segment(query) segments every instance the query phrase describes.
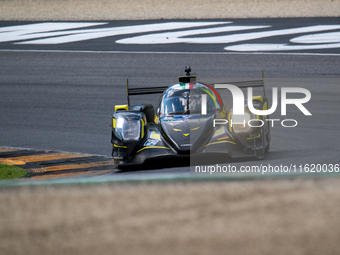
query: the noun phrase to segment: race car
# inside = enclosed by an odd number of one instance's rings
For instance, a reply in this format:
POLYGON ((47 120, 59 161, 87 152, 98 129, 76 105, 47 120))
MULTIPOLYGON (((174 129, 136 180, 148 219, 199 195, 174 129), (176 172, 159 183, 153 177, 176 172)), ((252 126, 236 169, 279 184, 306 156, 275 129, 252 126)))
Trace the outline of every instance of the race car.
MULTIPOLYGON (((191 67, 185 67, 186 75, 178 77, 178 83, 170 86, 139 88, 129 88, 127 79, 126 87, 128 105, 115 105, 115 111, 112 116, 112 156, 118 168, 147 164, 156 161, 161 162, 185 158, 191 160, 195 158, 202 159, 210 159, 217 156, 228 161, 241 158, 263 159, 268 151, 270 144, 270 126, 267 120, 270 116, 262 115, 256 115, 251 112, 245 99, 243 115, 236 115, 232 106, 228 108, 217 89, 219 84, 210 84, 199 82, 196 75, 190 75, 191 67), (130 96, 161 93, 159 103, 155 112, 153 105, 147 104, 130 106, 130 96)), ((262 91, 261 95, 252 97, 253 108, 264 111, 268 106, 268 101, 265 95, 264 78, 263 80, 227 83, 222 84, 231 84, 239 88, 260 87, 262 91)))

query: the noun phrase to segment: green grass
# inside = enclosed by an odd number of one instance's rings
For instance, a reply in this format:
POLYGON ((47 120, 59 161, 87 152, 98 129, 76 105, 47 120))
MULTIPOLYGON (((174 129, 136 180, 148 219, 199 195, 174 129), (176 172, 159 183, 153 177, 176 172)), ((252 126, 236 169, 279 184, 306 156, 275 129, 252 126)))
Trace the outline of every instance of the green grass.
POLYGON ((0 164, 0 179, 10 179, 19 178, 24 176, 27 174, 26 170, 25 170, 21 168, 16 166, 12 166, 0 164))

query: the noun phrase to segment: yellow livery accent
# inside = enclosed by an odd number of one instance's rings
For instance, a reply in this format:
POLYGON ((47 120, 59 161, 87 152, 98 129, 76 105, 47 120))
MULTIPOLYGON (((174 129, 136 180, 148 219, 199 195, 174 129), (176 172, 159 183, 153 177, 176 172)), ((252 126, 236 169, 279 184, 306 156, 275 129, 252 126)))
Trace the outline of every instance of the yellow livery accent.
POLYGON ((258 100, 262 102, 263 102, 263 97, 261 96, 255 96, 251 99, 254 100, 258 100))
POLYGON ((116 120, 117 119, 113 118, 113 128, 117 127, 116 126, 116 120))
POLYGON ((141 119, 141 124, 142 122, 141 129, 141 138, 144 138, 144 121, 145 120, 141 119))
POLYGON ((197 127, 192 129, 190 130, 197 130, 201 127, 197 127))
POLYGON ((156 131, 153 131, 150 136, 150 138, 156 139, 160 140, 160 134, 155 132, 156 131))
POLYGON ((172 129, 175 131, 183 131, 180 129, 172 129))
POLYGON ((115 111, 120 110, 128 110, 128 105, 115 105, 115 111))
POLYGON ((214 136, 217 136, 222 134, 226 131, 224 131, 224 127, 222 126, 216 130, 214 134, 214 136))
POLYGON ((191 133, 187 133, 182 135, 187 136, 191 133))
POLYGON ((146 149, 154 148, 158 148, 169 149, 168 147, 160 146, 148 146, 144 147, 136 152, 138 153, 143 150, 146 149))
POLYGON ((114 147, 121 148, 127 148, 127 146, 122 146, 114 144, 114 147))
POLYGON ((223 140, 224 141, 220 141, 207 144, 204 146, 202 147, 204 147, 216 144, 223 143, 230 143, 236 145, 236 143, 231 141, 223 140))
POLYGON ((261 135, 260 133, 258 136, 252 137, 247 138, 247 140, 255 139, 260 137, 261 135))
POLYGON ((230 132, 232 132, 231 119, 231 113, 229 113, 228 118, 228 120, 230 132))

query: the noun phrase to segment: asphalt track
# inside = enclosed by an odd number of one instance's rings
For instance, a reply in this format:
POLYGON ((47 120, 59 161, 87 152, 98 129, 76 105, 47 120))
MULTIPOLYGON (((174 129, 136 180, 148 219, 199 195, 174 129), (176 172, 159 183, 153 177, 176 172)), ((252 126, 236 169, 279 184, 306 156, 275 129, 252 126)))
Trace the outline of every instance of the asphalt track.
MULTIPOLYGON (((286 128, 278 125, 271 129, 272 135, 271 149, 266 159, 261 161, 232 162, 228 163, 238 167, 247 165, 251 166, 263 164, 277 166, 284 166, 312 164, 339 164, 340 153, 339 149, 339 104, 340 88, 339 57, 334 49, 328 54, 319 55, 314 52, 298 54, 255 54, 204 52, 161 53, 157 52, 127 52, 101 51, 97 48, 99 52, 91 51, 84 52, 63 50, 57 51, 48 50, 40 51, 21 49, 17 51, 12 48, 0 52, 0 146, 54 150, 109 156, 111 151, 110 136, 111 115, 115 104, 126 104, 125 81, 128 77, 131 86, 135 87, 168 85, 176 83, 178 76, 183 74, 184 66, 189 64, 196 75, 203 80, 254 79, 261 79, 261 72, 265 69, 267 93, 270 94, 272 87, 300 87, 308 89, 312 95, 312 100, 305 105, 313 116, 304 116, 295 106, 288 107, 287 116, 280 116, 279 110, 271 116, 276 119, 297 119, 298 127, 286 128)), ((189 175, 189 167, 178 167, 168 168, 158 164, 156 169, 125 173, 116 172, 112 175, 120 174, 171 173, 189 175)), ((132 103, 150 103, 157 105, 159 97, 151 96, 131 99, 132 103)), ((177 44, 177 48, 188 47, 187 44, 177 44)))

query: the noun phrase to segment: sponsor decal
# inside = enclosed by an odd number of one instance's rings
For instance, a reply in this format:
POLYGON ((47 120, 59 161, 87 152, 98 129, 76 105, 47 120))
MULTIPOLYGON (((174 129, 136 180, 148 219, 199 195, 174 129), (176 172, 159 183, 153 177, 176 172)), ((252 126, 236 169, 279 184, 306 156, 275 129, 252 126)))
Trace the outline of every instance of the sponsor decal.
POLYGON ((144 144, 144 146, 154 146, 160 141, 158 140, 152 139, 148 139, 144 144))

